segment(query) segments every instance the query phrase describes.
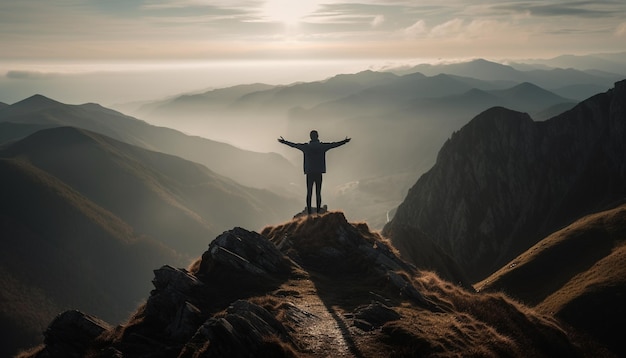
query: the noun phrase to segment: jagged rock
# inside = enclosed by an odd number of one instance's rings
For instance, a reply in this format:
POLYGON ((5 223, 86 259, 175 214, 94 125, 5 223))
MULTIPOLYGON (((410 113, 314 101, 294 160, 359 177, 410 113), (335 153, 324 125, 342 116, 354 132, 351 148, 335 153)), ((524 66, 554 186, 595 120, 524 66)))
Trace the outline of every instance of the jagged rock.
POLYGON ((155 287, 147 301, 144 312, 146 316, 146 320, 159 327, 163 327, 164 334, 175 341, 183 341, 192 336, 203 319, 200 311, 192 302, 198 299, 194 297, 203 287, 203 283, 184 269, 177 269, 166 265, 154 271, 155 275, 153 282, 155 287))
POLYGON ((279 250, 273 244, 260 234, 237 227, 231 230, 225 232, 212 241, 207 252, 203 255, 200 270, 201 273, 206 273, 216 264, 221 264, 236 270, 250 273, 254 275, 265 276, 269 276, 279 273, 288 273, 290 265, 279 250))
POLYGON ((194 276, 190 274, 187 270, 174 268, 168 265, 164 265, 160 269, 154 270, 155 277, 152 282, 156 289, 160 290, 168 288, 180 292, 187 292, 202 285, 202 283, 194 276))
POLYGON ((361 306, 356 309, 354 313, 354 325, 359 328, 365 331, 370 331, 380 327, 388 322, 400 319, 402 317, 395 310, 379 302, 376 302, 366 306, 361 306))
POLYGON ((182 351, 180 357, 194 357, 200 355, 204 357, 249 357, 272 356, 274 350, 283 348, 268 341, 269 337, 280 337, 287 340, 288 335, 284 326, 271 314, 263 308, 247 301, 239 300, 231 305, 223 317, 216 317, 208 319, 199 329, 182 351))
POLYGON ((112 328, 107 323, 97 318, 76 310, 69 310, 58 315, 51 323, 44 333, 44 341, 45 347, 38 357, 43 358, 79 358, 84 356, 85 351, 100 334, 112 328))
POLYGON ((226 233, 188 270, 164 266, 155 271, 154 286, 147 303, 138 309, 128 322, 99 335, 105 328, 99 328, 83 339, 83 329, 75 329, 61 340, 47 337, 46 346, 28 357, 69 357, 88 356, 93 358, 150 357, 157 358, 236 357, 295 357, 297 353, 304 357, 397 356, 468 355, 491 356, 577 356, 577 347, 568 339, 567 328, 559 327, 558 322, 544 318, 501 295, 482 295, 450 286, 431 273, 419 272, 411 265, 403 262, 379 234, 371 231, 363 224, 349 224, 341 213, 328 213, 324 215, 295 220, 266 230, 266 237, 239 228, 226 233), (210 249, 216 247, 223 248, 263 269, 269 277, 259 276, 214 258, 210 249), (303 264, 286 272, 270 273, 274 268, 293 263, 288 257, 300 258, 303 264), (328 260, 321 271, 304 258, 319 259, 320 249, 328 260), (279 241, 283 242, 284 256, 265 247, 279 241), (372 297, 383 303, 372 303, 372 297), (527 355, 526 347, 534 349, 527 355), (269 257, 257 258, 269 252, 269 257))

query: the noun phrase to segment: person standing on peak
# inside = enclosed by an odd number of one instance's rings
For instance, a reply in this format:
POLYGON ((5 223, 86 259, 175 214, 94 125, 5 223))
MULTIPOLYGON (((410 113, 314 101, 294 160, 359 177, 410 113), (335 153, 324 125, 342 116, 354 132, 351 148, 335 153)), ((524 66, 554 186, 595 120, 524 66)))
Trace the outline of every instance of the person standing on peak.
POLYGON ((313 183, 316 189, 316 202, 317 206, 316 211, 319 214, 321 206, 321 196, 322 174, 326 172, 326 166, 325 153, 329 150, 348 143, 351 139, 347 137, 343 140, 338 142, 329 142, 331 143, 320 142, 318 138, 318 133, 315 129, 310 132, 310 141, 307 143, 294 143, 286 140, 281 136, 277 141, 281 143, 297 149, 303 152, 304 158, 303 168, 306 176, 307 190, 306 202, 307 208, 307 213, 311 215, 311 204, 313 183))

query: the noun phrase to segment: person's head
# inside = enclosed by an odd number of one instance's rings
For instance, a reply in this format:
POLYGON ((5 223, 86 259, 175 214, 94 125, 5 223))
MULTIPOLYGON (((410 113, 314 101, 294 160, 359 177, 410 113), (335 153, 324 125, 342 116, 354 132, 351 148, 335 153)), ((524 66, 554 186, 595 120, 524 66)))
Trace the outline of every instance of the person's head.
POLYGON ((310 132, 310 136, 311 140, 318 140, 318 132, 315 130, 313 130, 310 132))

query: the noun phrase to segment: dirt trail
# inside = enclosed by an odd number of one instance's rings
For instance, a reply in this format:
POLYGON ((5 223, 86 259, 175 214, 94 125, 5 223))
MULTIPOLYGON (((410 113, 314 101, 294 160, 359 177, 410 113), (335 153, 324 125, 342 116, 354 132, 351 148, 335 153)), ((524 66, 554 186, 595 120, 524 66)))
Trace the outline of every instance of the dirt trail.
POLYGON ((345 323, 340 313, 334 311, 332 307, 329 309, 320 298, 314 285, 308 280, 299 281, 299 294, 288 298, 301 312, 292 312, 290 319, 295 322, 293 335, 297 337, 297 341, 302 345, 302 355, 312 357, 356 357, 350 349, 351 345, 346 339, 344 334, 348 334, 347 329, 348 322, 345 323))

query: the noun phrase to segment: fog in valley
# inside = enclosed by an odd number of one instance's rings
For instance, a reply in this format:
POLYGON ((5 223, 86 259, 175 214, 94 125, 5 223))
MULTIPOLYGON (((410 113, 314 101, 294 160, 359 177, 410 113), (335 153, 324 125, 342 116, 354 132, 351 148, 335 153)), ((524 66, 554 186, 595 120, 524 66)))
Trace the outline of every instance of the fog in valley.
MULTIPOLYGON (((276 137, 281 136, 295 142, 307 142, 309 130, 318 129, 322 141, 337 141, 347 136, 354 139, 349 145, 328 153, 328 173, 324 178, 324 201, 330 208, 345 210, 352 220, 364 220, 379 229, 391 215, 416 179, 433 165, 438 151, 451 134, 481 112, 493 106, 502 106, 530 114, 536 120, 544 120, 572 107, 579 101, 610 87, 621 76, 616 73, 590 73, 574 69, 558 70, 559 60, 500 63, 478 59, 429 64, 379 64, 369 66, 377 69, 340 73, 315 81, 298 81, 276 85, 254 82, 179 95, 160 100, 117 105, 118 109, 156 125, 178 129, 184 132, 228 143, 252 151, 277 152, 294 164, 298 173, 284 173, 285 177, 293 179, 288 192, 303 203, 304 179, 301 169, 302 154, 276 143, 276 137)), ((605 55, 613 70, 624 70, 617 55, 605 55)), ((245 184, 263 187, 263 182, 245 184)))
MULTIPOLYGON (((322 141, 337 141, 347 137, 354 138, 350 144, 327 154, 328 172, 324 177, 323 201, 332 209, 345 210, 350 219, 366 221, 376 228, 381 228, 417 178, 432 166, 443 143, 472 118, 492 106, 502 106, 530 114, 536 120, 544 120, 572 107, 579 101, 609 88, 619 78, 624 66, 617 53, 596 56, 498 62, 479 59, 426 63, 404 62, 318 62, 306 61, 221 63, 210 65, 190 64, 186 67, 158 65, 116 67, 102 72, 47 73, 39 71, 9 72, 0 82, 0 92, 18 96, 20 92, 37 91, 58 101, 77 104, 95 102, 153 125, 175 129, 185 134, 229 144, 248 151, 279 154, 294 165, 286 172, 272 174, 285 179, 286 184, 265 182, 248 174, 231 179, 252 187, 268 189, 304 203, 305 187, 301 153, 281 145, 275 141, 280 135, 294 142, 307 142, 309 130, 318 129, 322 141), (594 66, 603 70, 594 72, 562 66, 594 66)), ((220 158, 234 167, 241 164, 226 158, 220 158)), ((209 153, 196 153, 200 157, 213 155, 209 153)), ((270 165, 261 170, 276 171, 270 165)))

